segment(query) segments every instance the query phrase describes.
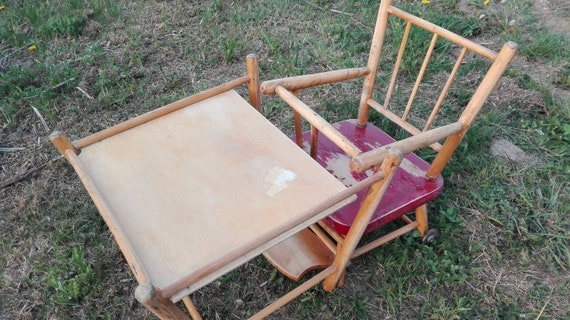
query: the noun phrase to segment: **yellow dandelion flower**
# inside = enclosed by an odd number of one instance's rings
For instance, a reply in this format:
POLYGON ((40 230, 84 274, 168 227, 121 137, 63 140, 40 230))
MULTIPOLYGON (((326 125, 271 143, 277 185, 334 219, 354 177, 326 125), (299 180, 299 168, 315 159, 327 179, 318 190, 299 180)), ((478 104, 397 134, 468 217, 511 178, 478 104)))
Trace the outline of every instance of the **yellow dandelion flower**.
POLYGON ((422 4, 425 5, 429 5, 431 3, 430 0, 422 0, 422 4))
POLYGON ((33 44, 28 46, 28 50, 33 51, 35 51, 37 48, 37 46, 33 44))
POLYGON ((484 5, 488 5, 490 2, 490 0, 485 0, 484 3, 484 5))
POLYGON ((0 6, 0 11, 1 11, 6 9, 6 6, 2 6, 4 5, 0 6))

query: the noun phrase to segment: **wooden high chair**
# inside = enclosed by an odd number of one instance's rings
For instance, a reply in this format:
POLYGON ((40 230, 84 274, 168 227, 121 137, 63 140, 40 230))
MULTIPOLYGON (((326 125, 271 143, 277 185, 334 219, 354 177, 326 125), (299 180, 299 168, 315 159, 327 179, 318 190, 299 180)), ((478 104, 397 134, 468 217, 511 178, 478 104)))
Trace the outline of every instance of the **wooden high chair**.
POLYGON ((261 90, 266 94, 277 94, 295 109, 296 144, 259 113, 259 87, 256 57, 248 56, 245 76, 165 106, 73 142, 61 132, 56 132, 49 138, 75 170, 111 231, 139 284, 135 292, 136 299, 161 319, 187 319, 188 315, 174 304, 182 300, 193 319, 200 319, 200 315, 190 298, 190 294, 262 253, 285 274, 297 279, 308 270, 324 269, 252 317, 263 318, 312 287, 324 281, 324 288, 330 292, 342 279, 350 259, 406 232, 418 229, 423 236, 428 232, 426 203, 442 189, 440 173, 515 53, 516 45, 507 43, 499 54, 393 7, 391 1, 382 1, 376 26, 368 66, 263 82, 261 90), (460 52, 436 104, 431 118, 435 118, 468 51, 482 56, 493 62, 459 119, 431 130, 432 119, 420 130, 410 124, 412 105, 438 38, 456 43, 460 52), (365 76, 358 118, 330 125, 298 98, 299 90, 317 85, 352 79, 365 76), (390 98, 395 92, 398 68, 411 26, 428 30, 434 34, 403 116, 396 116, 390 98), (389 17, 405 21, 404 37, 387 93, 382 104, 373 99, 372 94, 389 17), (396 141, 367 121, 370 106, 410 133, 412 137, 396 141), (407 223, 404 227, 357 249, 362 234, 397 218, 401 218, 407 223), (409 152, 428 145, 440 151, 431 164, 409 152), (233 90, 236 86, 248 84, 249 103, 233 90), (301 116, 312 124, 311 132, 302 134, 301 116), (305 140, 311 140, 309 154, 300 148, 305 140), (415 222, 404 214, 409 210, 417 212, 415 222), (436 142, 446 139, 442 147, 436 142))
MULTIPOLYGON (((404 154, 395 148, 373 175, 348 189, 259 113, 259 86, 256 56, 249 55, 246 63, 247 75, 216 87, 167 105, 73 142, 61 132, 54 132, 49 138, 75 170, 113 235, 139 284, 135 292, 136 299, 161 319, 187 319, 188 315, 174 304, 182 300, 193 319, 202 318, 188 295, 259 255, 281 241, 312 225, 356 199, 356 193, 368 188, 372 199, 380 199, 404 154), (232 89, 243 84, 248 84, 249 103, 232 89)), ((330 265, 316 277, 269 307, 273 310, 335 272, 339 266, 330 265)), ((266 310, 256 317, 264 317, 266 310)))
POLYGON ((267 259, 286 276, 297 281, 308 271, 336 264, 338 270, 324 280, 324 289, 329 291, 342 281, 346 262, 408 232, 417 230, 425 242, 433 242, 437 231, 428 229, 427 203, 435 198, 444 186, 441 173, 515 54, 517 47, 515 43, 509 42, 497 53, 465 38, 393 6, 392 0, 383 0, 380 5, 367 66, 265 81, 261 85, 261 93, 278 96, 294 109, 295 142, 347 187, 357 184, 371 174, 370 169, 380 165, 391 148, 396 147, 406 154, 381 200, 372 212, 368 209, 370 198, 363 192, 358 193, 358 199, 305 230, 280 243, 264 253, 267 259), (358 106, 358 118, 330 124, 299 98, 301 89, 353 79, 363 77, 363 87, 358 106), (449 99, 458 78, 466 79, 469 70, 461 69, 463 65, 475 59, 487 60, 491 66, 485 66, 482 74, 469 77, 472 92, 456 91, 455 95, 469 98, 466 102, 449 99), (357 248, 357 244, 364 233, 373 231, 397 219, 404 221, 403 226, 357 248), (396 134, 406 133, 408 137, 398 140, 369 121, 370 108, 382 116, 383 126, 399 128, 396 134), (428 162, 411 152, 430 146, 434 151, 433 160, 428 162), (404 67, 407 74, 416 74, 415 82, 407 83, 397 78, 404 67), (429 65, 434 59, 440 65, 448 60, 448 70, 444 72, 429 65), (400 31, 399 46, 383 45, 400 31), (425 33, 426 43, 410 43, 409 39, 423 39, 413 33, 425 33), (384 86, 375 85, 378 76, 391 73, 384 82, 384 86), (415 70, 410 54, 424 59, 415 70), (311 130, 302 133, 302 119, 310 122, 311 130), (314 254, 314 248, 323 248, 324 253, 314 254), (424 46, 425 52, 415 51, 424 46))

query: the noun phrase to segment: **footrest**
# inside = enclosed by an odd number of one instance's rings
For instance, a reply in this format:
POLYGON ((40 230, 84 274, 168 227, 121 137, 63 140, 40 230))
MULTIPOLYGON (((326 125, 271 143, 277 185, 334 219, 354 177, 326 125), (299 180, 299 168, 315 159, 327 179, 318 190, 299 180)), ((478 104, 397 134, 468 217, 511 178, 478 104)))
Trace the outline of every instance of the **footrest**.
POLYGON ((263 253, 266 259, 283 274, 294 281, 298 281, 306 273, 313 270, 326 268, 331 265, 336 255, 325 245, 325 243, 309 229, 305 229, 298 233, 281 242, 263 253))

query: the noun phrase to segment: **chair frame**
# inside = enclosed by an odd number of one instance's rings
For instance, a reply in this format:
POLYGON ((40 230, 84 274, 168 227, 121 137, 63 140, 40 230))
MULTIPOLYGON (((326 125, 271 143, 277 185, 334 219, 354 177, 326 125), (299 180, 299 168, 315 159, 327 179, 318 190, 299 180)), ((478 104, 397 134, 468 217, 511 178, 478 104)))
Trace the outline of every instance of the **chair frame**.
MULTIPOLYGON (((428 146, 437 151, 437 155, 430 165, 425 176, 430 179, 436 179, 443 170, 492 91, 516 53, 517 45, 512 42, 507 42, 498 53, 427 21, 394 7, 391 0, 382 0, 380 5, 367 66, 264 81, 261 85, 261 93, 268 95, 276 94, 294 110, 295 140, 301 148, 303 144, 302 119, 308 121, 311 127, 310 155, 316 158, 319 132, 340 147, 350 158, 350 169, 358 174, 380 165, 392 148, 398 148, 405 154, 428 146), (367 127, 371 107, 390 121, 411 134, 408 138, 365 152, 361 150, 330 124, 299 99, 299 90, 321 85, 356 79, 364 77, 362 92, 358 109, 357 126, 367 127), (461 51, 432 111, 423 129, 419 129, 406 121, 432 54, 438 38, 442 38, 461 47, 461 51), (490 60, 492 64, 476 89, 472 97, 457 121, 437 128, 430 128, 447 94, 468 51, 490 60), (389 103, 394 90, 398 71, 412 25, 419 27, 433 34, 430 45, 425 56, 403 115, 400 116, 389 110, 389 103), (372 98, 382 50, 390 15, 405 20, 406 26, 383 105, 372 98), (443 146, 438 142, 445 139, 443 146)), ((405 215, 401 217, 406 225, 361 247, 355 247, 363 233, 361 229, 362 213, 357 214, 354 226, 345 237, 323 223, 310 228, 330 247, 336 247, 336 262, 340 259, 342 268, 324 280, 323 286, 326 291, 332 291, 337 285, 342 284, 343 274, 347 261, 376 248, 410 231, 418 230, 421 237, 428 237, 428 215, 427 204, 423 204, 415 210, 415 221, 405 215)), ((363 202, 363 206, 368 206, 368 194, 363 202)))

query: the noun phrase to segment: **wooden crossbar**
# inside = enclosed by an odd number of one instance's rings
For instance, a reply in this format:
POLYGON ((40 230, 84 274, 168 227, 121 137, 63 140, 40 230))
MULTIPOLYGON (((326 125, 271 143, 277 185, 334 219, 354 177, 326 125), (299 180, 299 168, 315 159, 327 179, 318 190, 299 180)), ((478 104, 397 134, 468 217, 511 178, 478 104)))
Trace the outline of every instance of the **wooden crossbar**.
POLYGON ((405 153, 409 153, 438 141, 460 131, 464 128, 463 124, 459 122, 455 122, 444 126, 420 133, 418 135, 394 142, 382 147, 371 150, 360 154, 352 158, 350 165, 351 170, 360 173, 380 164, 392 148, 397 148, 401 150, 405 153))
POLYGON ((386 10, 391 14, 414 24, 426 30, 452 42, 468 49, 492 61, 496 59, 498 55, 495 51, 491 50, 472 41, 462 37, 452 32, 427 21, 397 8, 392 6, 391 6, 386 10))
POLYGON ((241 85, 247 83, 252 79, 247 75, 204 91, 153 110, 134 118, 128 120, 73 142, 74 146, 78 149, 81 149, 92 144, 142 124, 170 113, 185 107, 191 105, 232 89, 241 85))
MULTIPOLYGON (((401 120, 401 118, 397 115, 391 111, 386 109, 386 108, 376 101, 372 99, 367 100, 369 106, 373 108, 377 111, 409 133, 413 135, 417 135, 423 132, 409 123, 401 120)), ((429 146, 436 151, 441 150, 442 146, 440 143, 434 143, 429 146)))

